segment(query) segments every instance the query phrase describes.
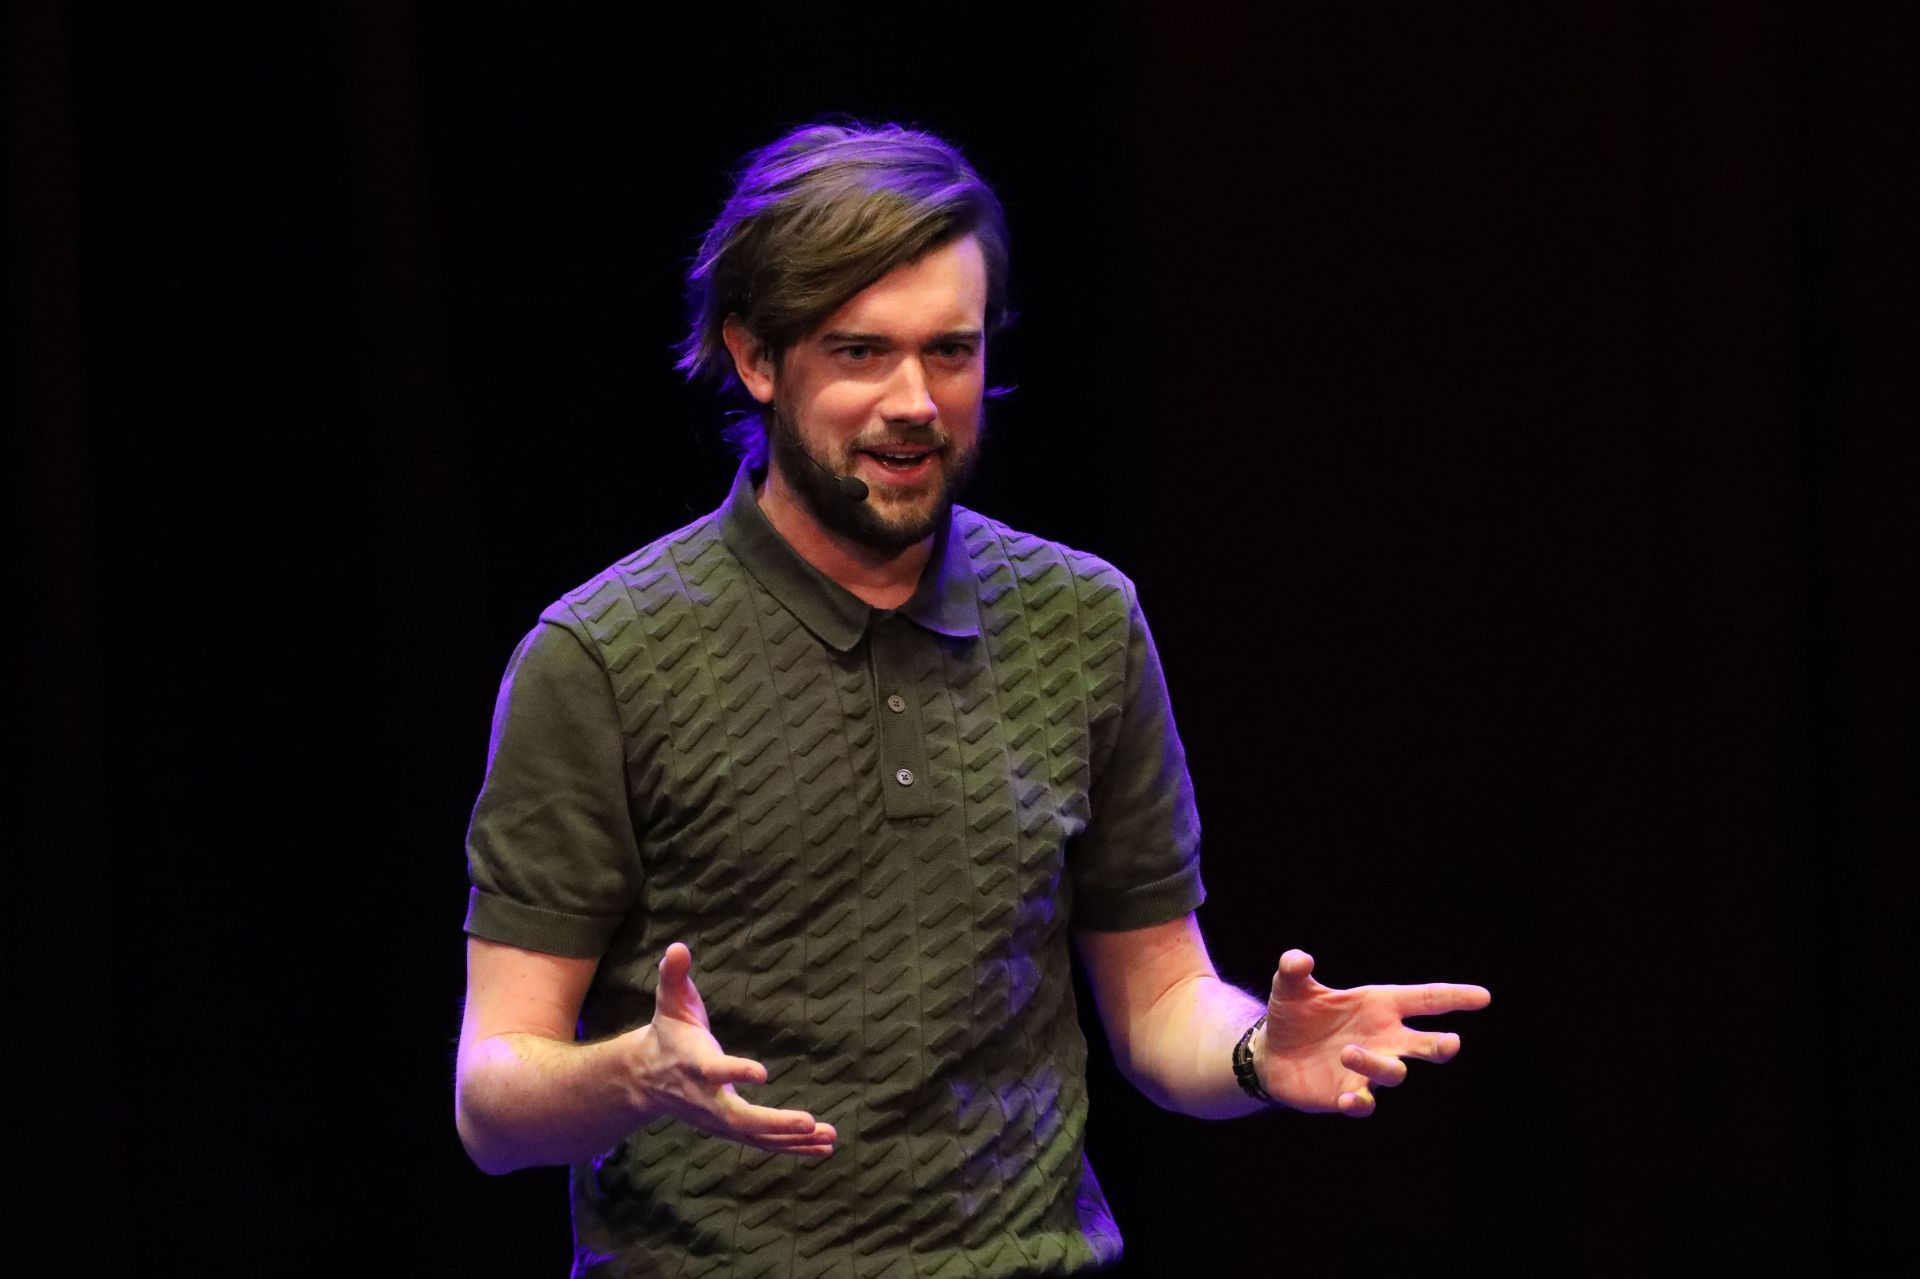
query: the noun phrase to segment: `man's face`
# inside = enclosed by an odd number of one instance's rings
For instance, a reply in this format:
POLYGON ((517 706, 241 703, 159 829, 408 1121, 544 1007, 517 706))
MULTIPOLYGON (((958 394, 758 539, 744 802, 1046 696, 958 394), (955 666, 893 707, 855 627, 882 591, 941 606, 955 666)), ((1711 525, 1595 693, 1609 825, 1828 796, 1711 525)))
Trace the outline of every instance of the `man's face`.
POLYGON ((770 457, 784 482, 822 527, 871 548, 897 552, 918 543, 934 533, 971 467, 980 439, 984 387, 986 272, 980 246, 970 235, 895 270, 851 299, 813 333, 788 349, 777 371, 759 360, 760 377, 742 377, 755 397, 768 404, 770 457), (865 501, 851 501, 838 490, 838 475, 856 475, 870 490, 865 501))

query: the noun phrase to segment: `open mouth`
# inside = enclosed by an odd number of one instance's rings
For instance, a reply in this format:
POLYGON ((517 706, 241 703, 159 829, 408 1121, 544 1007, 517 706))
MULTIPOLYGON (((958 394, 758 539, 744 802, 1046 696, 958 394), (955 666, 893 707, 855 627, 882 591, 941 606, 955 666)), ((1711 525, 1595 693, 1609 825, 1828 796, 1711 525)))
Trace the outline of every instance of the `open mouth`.
POLYGON ((868 456, 872 457, 888 469, 905 470, 916 466, 930 455, 921 452, 909 453, 896 453, 877 451, 869 451, 868 456))
POLYGON ((860 449, 860 455, 872 461, 884 474, 906 480, 916 480, 922 478, 934 465, 938 456, 938 449, 908 447, 897 449, 860 449))

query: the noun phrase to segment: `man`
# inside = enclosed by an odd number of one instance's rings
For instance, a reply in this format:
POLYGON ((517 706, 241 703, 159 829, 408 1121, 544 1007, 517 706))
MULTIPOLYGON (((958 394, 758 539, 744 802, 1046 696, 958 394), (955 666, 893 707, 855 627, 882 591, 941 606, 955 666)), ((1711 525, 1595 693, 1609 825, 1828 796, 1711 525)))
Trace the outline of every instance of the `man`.
POLYGON ((1006 236, 998 201, 950 145, 905 129, 807 127, 750 156, 693 269, 686 369, 735 381, 764 411, 739 434, 745 461, 722 508, 615 565, 550 607, 514 656, 497 708, 489 768, 470 831, 469 989, 458 1064, 457 1127, 486 1171, 571 1163, 578 1274, 1069 1274, 1116 1259, 1121 1241, 1083 1154, 1084 1057, 1070 980, 1069 937, 1086 967, 1118 1062, 1162 1106, 1225 1117, 1273 1105, 1365 1116, 1412 1059, 1446 1061, 1458 1037, 1405 1027, 1402 1018, 1484 1006, 1488 994, 1473 986, 1323 988, 1301 951, 1283 956, 1265 1005, 1217 980, 1196 926, 1198 822, 1156 655, 1129 581, 1102 561, 1011 530, 952 504, 979 445, 990 335, 1006 320, 1006 236))

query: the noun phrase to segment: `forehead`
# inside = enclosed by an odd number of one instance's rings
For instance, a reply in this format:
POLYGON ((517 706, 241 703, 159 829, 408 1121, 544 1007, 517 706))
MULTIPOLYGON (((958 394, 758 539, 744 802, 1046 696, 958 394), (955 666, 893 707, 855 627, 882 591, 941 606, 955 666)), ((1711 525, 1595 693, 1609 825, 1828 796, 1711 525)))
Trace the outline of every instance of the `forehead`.
POLYGON ((978 330, 983 326, 987 296, 987 276, 983 253, 976 238, 970 234, 899 267, 854 296, 821 325, 819 332, 936 333, 965 329, 978 330))

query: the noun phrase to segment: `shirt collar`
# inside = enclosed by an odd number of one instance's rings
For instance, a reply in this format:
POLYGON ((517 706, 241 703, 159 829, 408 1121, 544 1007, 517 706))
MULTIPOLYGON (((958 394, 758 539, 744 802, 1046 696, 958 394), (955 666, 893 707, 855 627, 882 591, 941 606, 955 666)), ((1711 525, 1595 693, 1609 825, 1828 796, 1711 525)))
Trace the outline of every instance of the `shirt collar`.
MULTIPOLYGON (((848 652, 857 645, 877 611, 804 560, 769 522, 757 503, 751 469, 742 463, 720 513, 722 539, 747 571, 815 636, 838 652, 848 652)), ((935 543, 914 595, 896 611, 926 629, 950 637, 971 637, 979 635, 978 608, 972 588, 972 566, 962 538, 954 537, 951 512, 935 533, 935 543)))
POLYGON ((915 593, 900 609, 900 613, 928 630, 954 638, 971 638, 980 635, 979 611, 972 564, 964 539, 955 533, 956 516, 954 507, 937 529, 933 548, 915 593))

